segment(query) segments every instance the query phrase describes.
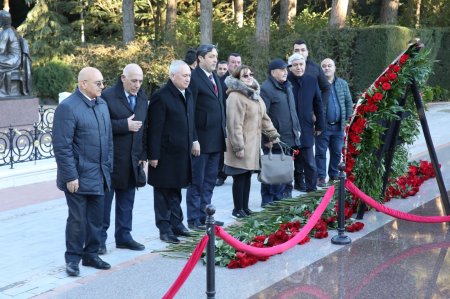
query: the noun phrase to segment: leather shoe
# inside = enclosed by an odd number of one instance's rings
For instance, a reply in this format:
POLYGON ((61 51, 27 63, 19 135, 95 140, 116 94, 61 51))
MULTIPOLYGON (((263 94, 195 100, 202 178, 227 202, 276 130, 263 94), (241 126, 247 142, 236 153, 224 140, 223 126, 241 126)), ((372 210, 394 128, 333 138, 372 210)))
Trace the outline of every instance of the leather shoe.
POLYGON ((127 249, 138 251, 146 250, 144 245, 139 243, 134 240, 129 241, 131 242, 121 243, 116 243, 116 248, 127 249))
POLYGON ((98 253, 99 255, 103 255, 107 253, 107 249, 105 244, 101 244, 99 248, 98 253))
POLYGON ((181 236, 187 237, 191 237, 192 236, 188 229, 184 228, 182 229, 173 229, 173 231, 176 237, 181 236))
POLYGON ((66 273, 70 276, 75 276, 73 277, 79 276, 80 273, 78 263, 74 262, 70 262, 66 263, 66 273))
POLYGON ((178 244, 180 243, 180 241, 175 235, 167 234, 160 234, 160 239, 165 242, 167 243, 178 244))
POLYGON ((111 268, 110 264, 109 264, 98 257, 93 257, 95 258, 84 258, 82 261, 82 265, 84 266, 93 267, 97 269, 99 269, 106 270, 111 268))
POLYGON ((215 187, 216 186, 220 186, 224 185, 224 182, 225 180, 221 178, 218 178, 216 181, 215 187))
POLYGON ((200 231, 204 231, 206 230, 206 226, 202 224, 200 224, 188 223, 188 228, 192 230, 200 231))

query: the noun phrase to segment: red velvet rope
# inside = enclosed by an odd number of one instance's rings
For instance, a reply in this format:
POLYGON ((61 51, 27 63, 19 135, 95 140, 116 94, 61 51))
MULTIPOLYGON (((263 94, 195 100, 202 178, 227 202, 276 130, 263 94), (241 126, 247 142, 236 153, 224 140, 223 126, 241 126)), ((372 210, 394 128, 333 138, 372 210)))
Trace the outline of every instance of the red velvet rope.
POLYGON ((195 266, 199 260, 201 256, 203 251, 207 244, 209 239, 208 235, 205 235, 200 241, 194 251, 176 280, 170 288, 163 297, 163 299, 172 299, 176 294, 189 276, 195 266))
POLYGON ((326 192, 322 200, 322 201, 312 214, 305 226, 291 239, 284 243, 276 246, 265 248, 258 248, 248 245, 237 240, 223 229, 218 226, 215 227, 215 231, 216 235, 224 240, 224 241, 237 250, 259 257, 265 257, 270 256, 281 253, 293 247, 306 237, 316 224, 325 210, 327 206, 330 201, 335 189, 332 185, 326 192))
POLYGON ((450 216, 425 216, 415 215, 407 213, 392 209, 381 204, 370 197, 360 190, 350 181, 346 179, 345 186, 349 192, 358 197, 368 205, 374 208, 378 211, 394 217, 400 219, 414 222, 427 223, 433 223, 450 222, 450 216))

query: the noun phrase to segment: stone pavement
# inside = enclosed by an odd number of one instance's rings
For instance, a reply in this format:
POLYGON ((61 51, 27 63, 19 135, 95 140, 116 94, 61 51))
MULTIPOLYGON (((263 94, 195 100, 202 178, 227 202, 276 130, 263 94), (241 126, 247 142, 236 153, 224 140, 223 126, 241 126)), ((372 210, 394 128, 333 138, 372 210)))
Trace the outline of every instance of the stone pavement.
MULTIPOLYGON (((0 242, 1 246, 0 263, 0 298, 161 298, 171 285, 185 264, 186 260, 169 258, 151 251, 164 248, 166 244, 160 241, 154 221, 152 188, 147 186, 136 193, 133 236, 138 241, 146 245, 146 251, 136 252, 115 248, 113 237, 107 240, 108 254, 103 258, 113 266, 108 272, 80 266, 81 274, 79 278, 67 277, 64 266, 64 234, 67 209, 63 193, 55 188, 55 163, 51 160, 43 160, 38 162, 18 164, 12 170, 7 167, 0 167, 0 242)), ((285 253, 272 257, 267 261, 245 269, 231 270, 216 267, 216 298, 270 298, 271 286, 304 269, 343 248, 352 248, 332 245, 329 239, 314 240, 304 246, 297 246, 285 253)), ((446 186, 450 186, 450 175, 448 171, 450 158, 450 129, 450 103, 432 104, 427 114, 430 129, 442 168, 446 186)), ((410 211, 434 199, 440 193, 434 179, 425 183, 417 195, 406 200, 394 200, 387 204, 399 210, 410 211)), ((204 298, 206 287, 206 267, 199 263, 175 298, 204 298)), ((224 185, 215 189, 213 201, 217 211, 215 217, 230 225, 234 220, 232 216, 231 178, 224 185)), ((363 221, 366 226, 362 231, 349 235, 354 242, 390 222, 392 218, 381 213, 369 212, 363 221)), ((410 150, 412 159, 427 158, 425 142, 421 136, 410 150)), ((250 209, 260 210, 259 184, 254 176, 252 183, 250 209)), ((336 233, 330 232, 331 237, 336 233)))

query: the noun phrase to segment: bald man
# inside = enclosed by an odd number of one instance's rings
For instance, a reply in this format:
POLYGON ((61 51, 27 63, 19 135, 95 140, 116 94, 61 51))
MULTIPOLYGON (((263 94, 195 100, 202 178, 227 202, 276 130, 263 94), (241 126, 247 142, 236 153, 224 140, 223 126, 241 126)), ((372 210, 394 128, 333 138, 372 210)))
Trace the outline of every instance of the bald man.
POLYGON ((147 96, 141 88, 143 81, 143 72, 140 66, 136 64, 127 64, 123 70, 115 85, 107 89, 102 93, 102 97, 107 102, 112 125, 114 149, 114 168, 111 175, 112 187, 110 191, 106 193, 100 249, 98 254, 105 254, 107 251, 106 247, 107 231, 110 225, 110 215, 113 198, 115 194, 115 246, 119 248, 140 251, 145 249, 144 245, 134 240, 131 234, 132 228, 132 216, 135 194, 137 186, 138 164, 145 164, 147 159, 144 138, 144 130, 147 116, 148 100, 147 96))
POLYGON ((53 144, 57 168, 57 185, 60 190, 64 191, 68 207, 68 215, 66 227, 66 250, 65 255, 66 271, 69 276, 78 276, 80 259, 84 265, 100 269, 109 269, 110 265, 99 258, 98 254, 102 224, 104 200, 104 191, 109 189, 111 184, 110 173, 112 169, 113 149, 112 131, 108 109, 106 102, 100 98, 103 87, 103 76, 97 68, 87 67, 81 70, 78 77, 78 87, 75 92, 58 105, 54 115, 53 134, 53 144))
POLYGON ((335 76, 336 68, 334 61, 330 58, 326 58, 321 63, 321 67, 327 79, 331 86, 331 91, 328 103, 324 104, 324 112, 326 123, 325 129, 321 135, 316 136, 315 145, 315 157, 318 175, 318 186, 323 187, 327 186, 326 181, 327 172, 326 165, 327 163, 326 158, 327 149, 330 151, 330 159, 328 169, 329 181, 338 180, 338 165, 341 159, 341 153, 343 144, 344 132, 346 120, 350 118, 353 112, 353 104, 350 91, 347 82, 343 79, 335 76))

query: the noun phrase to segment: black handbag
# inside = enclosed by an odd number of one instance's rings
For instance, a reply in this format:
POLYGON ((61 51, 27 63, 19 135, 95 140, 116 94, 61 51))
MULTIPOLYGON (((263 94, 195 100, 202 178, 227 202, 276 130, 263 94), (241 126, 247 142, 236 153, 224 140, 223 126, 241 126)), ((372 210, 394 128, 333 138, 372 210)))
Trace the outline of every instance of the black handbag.
POLYGON ((294 178, 294 165, 292 156, 285 154, 283 149, 280 154, 273 154, 270 148, 268 155, 262 155, 260 158, 261 169, 258 175, 258 180, 263 183, 271 185, 284 184, 292 182, 294 178))
POLYGON ((136 181, 136 186, 139 187, 145 187, 147 183, 147 179, 146 174, 144 170, 144 163, 140 163, 138 166, 138 173, 136 181))

